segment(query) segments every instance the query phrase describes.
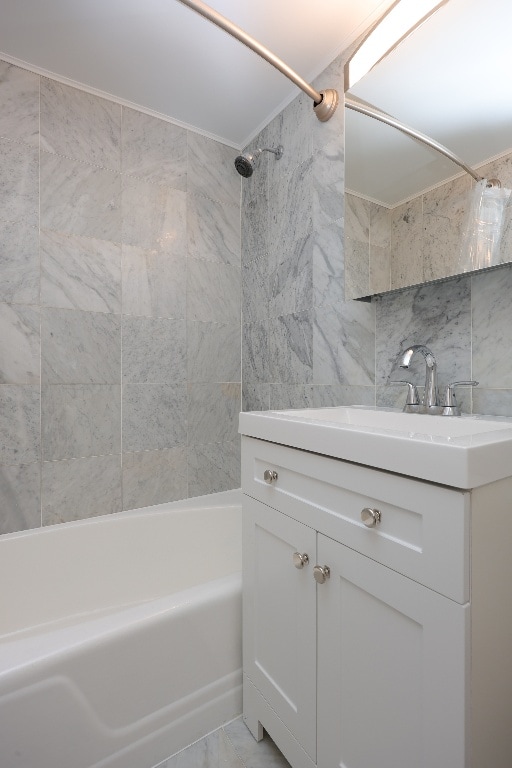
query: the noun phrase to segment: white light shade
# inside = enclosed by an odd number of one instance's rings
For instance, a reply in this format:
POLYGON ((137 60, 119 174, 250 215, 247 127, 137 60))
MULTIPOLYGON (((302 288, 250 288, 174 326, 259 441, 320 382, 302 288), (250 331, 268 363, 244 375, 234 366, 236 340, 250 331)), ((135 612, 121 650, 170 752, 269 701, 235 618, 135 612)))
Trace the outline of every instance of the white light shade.
POLYGON ((399 0, 382 19, 366 38, 348 63, 346 73, 346 89, 350 88, 364 76, 384 56, 415 28, 435 12, 447 0, 399 0))

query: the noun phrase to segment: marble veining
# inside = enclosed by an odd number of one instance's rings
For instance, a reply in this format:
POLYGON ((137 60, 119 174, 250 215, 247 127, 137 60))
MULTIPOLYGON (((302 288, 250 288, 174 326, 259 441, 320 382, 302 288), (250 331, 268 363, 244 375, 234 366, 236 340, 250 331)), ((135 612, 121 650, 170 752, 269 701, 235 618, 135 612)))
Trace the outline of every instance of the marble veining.
POLYGON ((16 305, 0 304, 0 384, 38 384, 40 379, 40 316, 37 308, 16 305))
POLYGON ((343 240, 343 225, 338 222, 311 235, 313 281, 313 306, 317 307, 327 305, 340 305, 344 300, 344 263, 343 240))
MULTIPOLYGON (((351 238, 347 236, 345 242, 346 288, 347 294, 347 298, 366 296, 370 295, 370 247, 368 243, 351 238)), ((389 279, 386 288, 389 289, 389 279)))
POLYGON ((122 169, 123 173, 176 189, 186 190, 187 182, 187 133, 185 129, 171 123, 125 107, 122 118, 122 169))
POLYGON ((447 276, 448 272, 446 255, 450 254, 453 258, 453 265, 452 274, 457 272, 455 265, 460 263, 458 256, 461 245, 462 229, 468 203, 468 194, 470 187, 470 177, 466 175, 461 178, 437 188, 423 195, 423 231, 422 256, 425 281, 447 276))
POLYGON ((243 327, 242 364, 242 378, 243 382, 253 385, 268 382, 270 377, 269 337, 268 320, 263 322, 245 323, 243 327))
POLYGON ((375 383, 374 361, 375 315, 373 305, 364 303, 348 302, 340 306, 323 307, 321 312, 315 310, 313 345, 313 379, 315 384, 334 384, 338 383, 361 386, 367 386, 375 383))
POLYGON ((121 380, 121 316, 109 314, 57 309, 43 309, 41 323, 42 347, 42 357, 41 374, 43 384, 119 384, 121 380))
POLYGON ((121 466, 120 455, 73 459, 66 461, 42 462, 42 525, 48 525, 82 519, 121 511, 121 466))
POLYGON ((186 378, 186 328, 184 320, 172 320, 159 318, 124 316, 122 332, 123 382, 141 383, 184 383, 186 378))
POLYGON ((44 386, 42 390, 42 439, 44 460, 66 459, 120 453, 121 449, 121 386, 100 384, 78 385, 68 385, 56 384, 44 386))
POLYGON ((41 525, 40 462, 8 466, 0 466, 0 509, 2 513, 0 517, 0 534, 33 528, 41 525))
MULTIPOLYGON (((423 359, 414 359, 405 377, 403 371, 394 369, 396 358, 400 350, 413 343, 425 343, 433 352, 437 359, 439 382, 442 386, 454 381, 471 379, 471 303, 470 280, 463 278, 443 283, 428 285, 380 298, 376 303, 376 379, 378 384, 386 385, 389 379, 407 379, 421 385, 425 376, 425 367, 423 359)), ((394 397, 400 397, 400 393, 394 392, 394 397)))
POLYGON ((420 197, 412 201, 396 207, 392 211, 391 236, 391 250, 392 254, 391 267, 391 288, 398 288, 421 283, 423 279, 422 246, 423 220, 422 212, 424 206, 420 197))
POLYGON ((244 323, 263 321, 268 317, 270 296, 270 284, 271 276, 269 276, 267 255, 263 254, 254 259, 243 261, 241 273, 242 287, 242 311, 244 323))
POLYGON ((214 201, 199 195, 189 195, 187 199, 187 231, 188 255, 193 258, 240 266, 240 211, 238 205, 231 205, 214 201))
MULTIPOLYGON (((268 202, 269 197, 266 185, 257 187, 262 190, 259 195, 255 196, 251 188, 251 180, 256 176, 254 175, 246 180, 247 184, 242 187, 243 213, 241 224, 241 238, 243 245, 243 262, 248 263, 253 260, 265 258, 271 249, 272 240, 270 233, 270 214, 268 202)), ((263 178, 263 174, 258 173, 258 179, 263 178)))
POLYGON ((271 381, 285 383, 312 383, 313 375, 313 314, 311 310, 299 313, 281 316, 269 321, 269 364, 271 381))
POLYGON ((510 364, 512 349, 512 308, 511 304, 512 286, 512 272, 508 269, 500 269, 472 277, 473 290, 472 309, 472 329, 473 377, 477 379, 483 388, 504 389, 512 389, 512 368, 510 364))
POLYGON ((121 180, 120 175, 111 171, 41 151, 41 224, 43 228, 115 242, 120 242, 121 234, 121 180))
POLYGON ((140 384, 128 383, 123 385, 123 410, 122 417, 123 439, 123 451, 130 452, 153 450, 163 450, 185 445, 187 438, 187 390, 185 384, 150 383, 140 384))
POLYGON ((310 158, 295 169, 286 183, 282 181, 269 191, 274 197, 274 204, 270 206, 269 227, 269 242, 271 246, 270 254, 271 260, 269 265, 271 269, 277 267, 278 263, 292 254, 297 240, 301 240, 306 237, 313 228, 313 202, 311 184, 311 177, 313 160, 310 158))
POLYGON ((162 248, 146 249, 134 246, 122 245, 122 301, 123 313, 137 315, 176 318, 185 318, 186 309, 187 263, 185 254, 173 254, 162 248))
POLYGON ((40 460, 40 451, 41 447, 40 430, 41 401, 39 386, 0 385, 0 464, 21 464, 34 462, 40 460))
POLYGON ((147 249, 155 249, 169 253, 186 255, 186 195, 183 191, 157 185, 143 180, 125 177, 123 181, 122 206, 123 210, 122 231, 122 243, 147 249))
POLYGON ((188 448, 188 481, 189 485, 188 492, 190 497, 203 494, 228 490, 240 486, 240 442, 238 438, 229 442, 223 442, 200 445, 193 445, 188 448))
POLYGON ((123 509, 132 509, 186 498, 188 494, 187 481, 187 451, 183 446, 171 449, 156 451, 147 451, 132 453, 123 453, 122 462, 122 483, 123 509))
MULTIPOLYGON (((222 471, 222 489, 239 486, 239 444, 236 426, 240 404, 241 270, 240 179, 232 164, 237 151, 175 125, 0 61, 0 533, 162 502, 217 490, 219 466, 222 471), (206 432, 189 404, 187 381, 192 386, 191 398, 205 418, 206 432)), ((266 189, 266 179, 260 178, 258 189, 266 189)))
POLYGON ((242 411, 258 411, 270 409, 270 389, 271 385, 268 383, 253 383, 244 377, 242 387, 242 411))
POLYGON ((226 442, 236 439, 238 431, 238 415, 240 410, 241 396, 241 388, 239 383, 188 383, 188 446, 211 443, 226 442))
POLYGON ((39 149, 27 146, 5 139, 0 139, 0 221, 23 222, 25 226, 34 227, 39 226, 39 206, 38 202, 39 184, 39 149))
POLYGON ((239 382, 241 374, 240 345, 241 330, 239 324, 223 324, 203 322, 190 322, 187 327, 187 375, 188 381, 203 382, 239 382))
POLYGON ((66 156, 82 162, 109 168, 119 173, 121 158, 121 106, 115 103, 53 80, 43 77, 41 81, 41 110, 40 114, 41 132, 41 150, 66 156))
POLYGON ((512 390, 508 389, 487 389, 478 387, 472 391, 472 408, 474 413, 484 414, 509 417, 512 413, 512 390))
POLYGON ((234 167, 234 160, 238 153, 235 149, 221 144, 201 135, 189 132, 187 137, 188 143, 188 189, 190 193, 204 195, 213 200, 239 206, 241 179, 234 167))
POLYGON ((344 175, 344 148, 338 137, 337 137, 313 155, 312 170, 312 208, 313 228, 318 229, 331 224, 342 219, 344 214, 343 207, 344 175))
POLYGON ((23 220, 16 222, 8 222, 0 221, 0 300, 6 302, 28 304, 37 304, 39 300, 40 276, 40 266, 38 248, 38 228, 25 224, 23 220))
POLYGON ((40 232, 41 280, 41 305, 47 306, 90 311, 118 313, 121 311, 121 245, 111 242, 46 230, 40 232))
POLYGON ((0 91, 2 102, 2 107, 0 111, 0 137, 17 140, 34 147, 39 145, 39 76, 28 71, 0 60, 0 91))
POLYGON ((187 266, 187 321, 196 321, 226 323, 239 323, 241 309, 240 302, 241 269, 230 265, 216 264, 203 260, 188 259, 187 266))

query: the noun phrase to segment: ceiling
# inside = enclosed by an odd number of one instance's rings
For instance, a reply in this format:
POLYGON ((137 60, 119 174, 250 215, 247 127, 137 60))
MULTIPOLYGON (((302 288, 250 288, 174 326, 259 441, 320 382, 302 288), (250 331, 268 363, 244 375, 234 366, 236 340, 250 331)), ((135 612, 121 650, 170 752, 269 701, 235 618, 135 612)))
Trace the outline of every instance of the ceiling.
MULTIPOLYGON (((164 117, 237 148, 243 148, 298 92, 295 86, 254 53, 177 0, 4 0, 0 0, 0 57, 61 80, 164 117)), ((309 82, 346 48, 391 5, 392 0, 211 0, 212 7, 248 32, 309 82)), ((331 82, 318 87, 336 87, 331 82)))

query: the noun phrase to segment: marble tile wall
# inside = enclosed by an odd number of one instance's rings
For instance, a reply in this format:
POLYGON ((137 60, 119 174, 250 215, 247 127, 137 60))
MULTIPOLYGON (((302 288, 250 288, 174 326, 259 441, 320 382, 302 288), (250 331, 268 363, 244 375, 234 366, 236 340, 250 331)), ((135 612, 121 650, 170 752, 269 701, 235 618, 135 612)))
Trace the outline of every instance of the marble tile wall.
MULTIPOLYGON (((351 404, 402 405, 405 395, 403 388, 389 383, 404 376, 393 365, 400 351, 412 343, 427 343, 438 357, 440 387, 457 380, 478 379, 479 385, 475 390, 459 390, 459 400, 464 411, 512 416, 512 266, 505 265, 490 271, 390 293, 367 303, 345 299, 344 228, 349 217, 352 235, 359 238, 363 230, 373 225, 375 247, 385 249, 392 236, 391 223, 377 210, 365 209, 364 216, 352 216, 351 200, 344 200, 343 175, 343 110, 325 125, 317 122, 307 97, 300 96, 266 127, 251 146, 283 144, 284 156, 277 162, 271 154, 264 154, 259 169, 242 184, 242 206, 243 406, 245 410, 351 404)), ((425 243, 427 278, 438 278, 440 237, 457 249, 460 226, 460 187, 470 183, 467 178, 452 184, 453 199, 442 190, 424 197, 421 214, 429 219, 425 243)), ((483 175, 500 178, 504 186, 512 187, 512 154, 480 168, 483 175)), ((347 259, 359 255, 358 273, 360 281, 381 280, 391 269, 384 256, 377 274, 370 274, 367 249, 360 253, 348 252, 347 259)), ((316 81, 317 88, 334 87, 343 93, 343 61, 339 57, 316 81)), ((512 260, 512 222, 504 233, 501 251, 503 261, 512 260)), ((400 235, 403 271, 409 269, 411 239, 400 235)), ((414 361, 410 374, 420 386, 425 379, 422 361, 414 361)), ((408 217, 412 227, 416 218, 408 217)))
MULTIPOLYGON (((345 256, 347 267, 347 295, 356 298, 411 286, 466 272, 471 269, 469 258, 460 250, 471 190, 474 185, 470 176, 465 175, 390 209, 349 193, 345 193, 345 256)), ((512 188, 512 153, 477 168, 484 178, 500 178, 503 187, 512 188)), ((512 203, 505 210, 505 226, 499 249, 491 264, 496 265, 510 261, 512 245, 512 203)))
MULTIPOLYGON (((373 305, 345 301, 343 245, 344 221, 343 199, 344 179, 343 109, 339 109, 328 123, 320 123, 313 112, 310 98, 301 94, 261 132, 250 147, 284 145, 284 154, 280 160, 265 152, 254 175, 242 182, 242 203, 243 407, 247 410, 328 405, 356 401, 373 403, 375 395, 375 323, 373 305)), ((318 80, 316 87, 339 87, 343 81, 343 61, 338 57, 318 80)))
POLYGON ((232 166, 235 150, 181 128, 0 61, 0 533, 154 504, 239 486, 239 448, 237 420, 241 396, 240 345, 240 180, 232 166))

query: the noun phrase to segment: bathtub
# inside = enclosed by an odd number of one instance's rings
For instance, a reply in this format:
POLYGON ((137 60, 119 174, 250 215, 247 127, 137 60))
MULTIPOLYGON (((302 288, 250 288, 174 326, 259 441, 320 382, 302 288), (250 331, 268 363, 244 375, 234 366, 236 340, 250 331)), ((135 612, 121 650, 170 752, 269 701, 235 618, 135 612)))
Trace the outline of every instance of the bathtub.
POLYGON ((239 491, 233 491, 0 537, 0 767, 8 768, 150 768, 241 713, 241 507, 239 491))

